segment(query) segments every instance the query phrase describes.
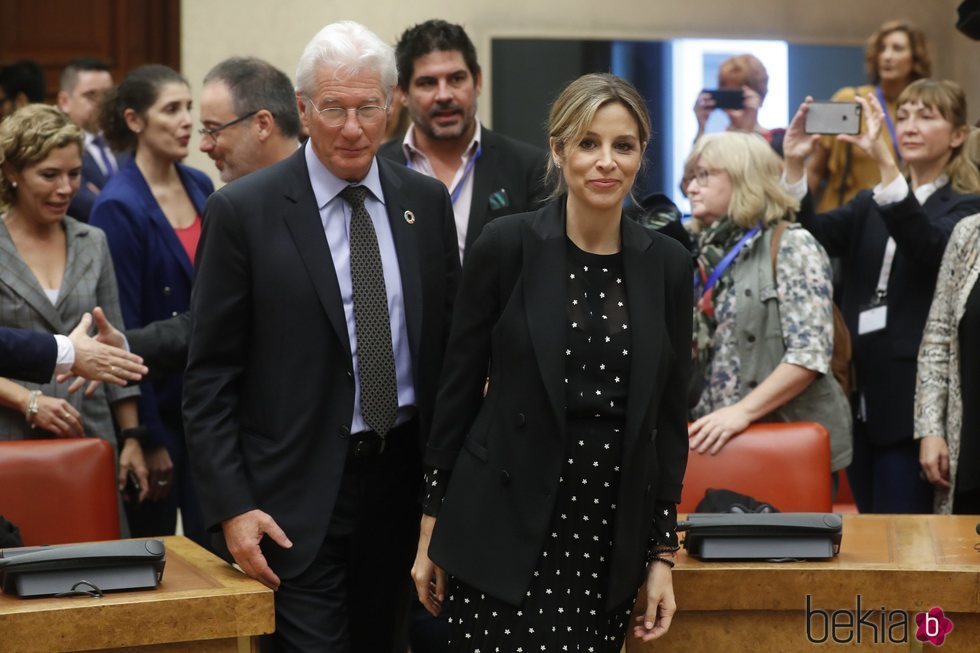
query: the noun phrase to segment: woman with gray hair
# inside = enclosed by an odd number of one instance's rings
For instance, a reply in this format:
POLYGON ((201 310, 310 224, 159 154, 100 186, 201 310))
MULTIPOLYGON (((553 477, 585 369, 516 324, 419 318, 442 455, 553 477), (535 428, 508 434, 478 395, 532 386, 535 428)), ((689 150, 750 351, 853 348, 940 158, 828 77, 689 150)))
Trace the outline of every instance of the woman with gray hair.
POLYGON ((780 184, 781 161, 760 136, 729 131, 702 137, 688 159, 694 175, 687 188, 699 234, 699 254, 695 285, 698 297, 695 314, 694 353, 701 389, 695 392, 690 447, 698 453, 717 453, 729 440, 757 421, 814 421, 826 426, 831 438, 831 471, 845 467, 851 461, 851 436, 848 404, 840 386, 829 372, 833 348, 831 280, 828 256, 813 236, 793 222, 798 203, 780 184))
POLYGON ((643 99, 628 82, 609 74, 588 74, 569 84, 552 105, 549 120, 553 200, 538 211, 499 218, 486 227, 467 255, 425 460, 429 468, 420 541, 413 574, 420 600, 432 612, 447 611, 453 651, 620 651, 638 588, 645 586, 634 635, 646 642, 666 633, 676 608, 671 581, 677 510, 687 455, 685 403, 691 331, 691 256, 675 241, 623 218, 623 202, 632 189, 651 132, 643 99))

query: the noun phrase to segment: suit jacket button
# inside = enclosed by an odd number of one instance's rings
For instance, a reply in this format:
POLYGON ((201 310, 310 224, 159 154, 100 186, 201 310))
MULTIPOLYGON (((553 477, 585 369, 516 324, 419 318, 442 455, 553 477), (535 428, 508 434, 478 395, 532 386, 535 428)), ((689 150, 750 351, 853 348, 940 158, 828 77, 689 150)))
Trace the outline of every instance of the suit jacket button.
POLYGON ((167 286, 165 286, 162 291, 164 296, 168 296, 172 295, 172 291, 171 287, 167 286))
POLYGON ((350 428, 345 425, 339 426, 339 436, 343 439, 348 439, 350 435, 350 428))
POLYGON ((521 427, 525 426, 526 422, 526 417, 524 413, 518 413, 516 419, 516 426, 521 427))
POLYGON ((509 486, 510 482, 510 473, 506 470, 501 470, 500 474, 500 478, 501 484, 505 486, 509 486))

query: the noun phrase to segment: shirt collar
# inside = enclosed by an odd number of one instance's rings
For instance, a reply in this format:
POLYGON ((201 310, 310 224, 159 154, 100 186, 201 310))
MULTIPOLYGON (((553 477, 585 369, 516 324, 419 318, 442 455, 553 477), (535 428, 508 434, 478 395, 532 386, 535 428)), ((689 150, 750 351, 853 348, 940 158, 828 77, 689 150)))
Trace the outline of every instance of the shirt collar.
MULTIPOLYGON (((415 124, 411 123, 403 139, 402 147, 406 161, 410 162, 417 158, 423 158, 428 159, 425 153, 417 147, 415 139, 415 124)), ((481 145, 482 133, 482 126, 479 119, 475 119, 476 126, 471 140, 463 154, 462 159, 465 160, 474 155, 481 145)))
POLYGON ((935 191, 949 183, 949 177, 944 172, 932 182, 921 185, 914 191, 915 197, 920 204, 924 204, 926 201, 935 191))
MULTIPOLYGON (((336 176, 320 161, 309 142, 306 143, 304 152, 307 167, 317 206, 321 210, 338 195, 346 187, 354 184, 336 176)), ((377 157, 372 158, 371 166, 366 176, 356 184, 366 187, 374 197, 383 204, 385 203, 383 192, 381 185, 377 157)))

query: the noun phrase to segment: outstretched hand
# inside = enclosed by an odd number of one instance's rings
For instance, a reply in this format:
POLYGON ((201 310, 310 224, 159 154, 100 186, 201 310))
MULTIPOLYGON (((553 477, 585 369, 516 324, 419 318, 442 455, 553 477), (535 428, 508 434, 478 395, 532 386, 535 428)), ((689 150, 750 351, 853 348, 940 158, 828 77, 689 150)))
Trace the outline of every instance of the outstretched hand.
POLYGON ((820 137, 818 134, 807 134, 805 128, 806 116, 813 101, 812 96, 807 96, 796 112, 784 135, 783 146, 783 154, 788 166, 793 161, 797 161, 801 164, 813 151, 816 144, 820 137))
POLYGON ((75 349, 75 360, 70 372, 58 376, 58 382, 64 382, 73 375, 78 377, 69 388, 69 392, 74 392, 81 388, 87 378, 91 381, 85 395, 91 396, 102 382, 124 385, 129 382, 139 382, 148 371, 147 367, 142 364, 142 358, 124 350, 125 340, 122 334, 109 323, 100 307, 95 307, 91 314, 85 313, 77 326, 68 337, 75 349), (89 336, 88 332, 92 325, 93 317, 98 330, 96 337, 89 336))

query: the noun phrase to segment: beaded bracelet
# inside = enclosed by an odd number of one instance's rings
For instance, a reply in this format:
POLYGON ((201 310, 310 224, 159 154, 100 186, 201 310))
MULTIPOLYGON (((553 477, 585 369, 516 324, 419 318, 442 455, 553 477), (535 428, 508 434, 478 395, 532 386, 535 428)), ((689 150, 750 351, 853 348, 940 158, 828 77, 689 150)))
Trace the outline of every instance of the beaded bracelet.
POLYGON ((674 568, 676 563, 670 559, 658 556, 652 556, 649 561, 651 563, 656 562, 660 562, 668 565, 672 569, 674 568))

